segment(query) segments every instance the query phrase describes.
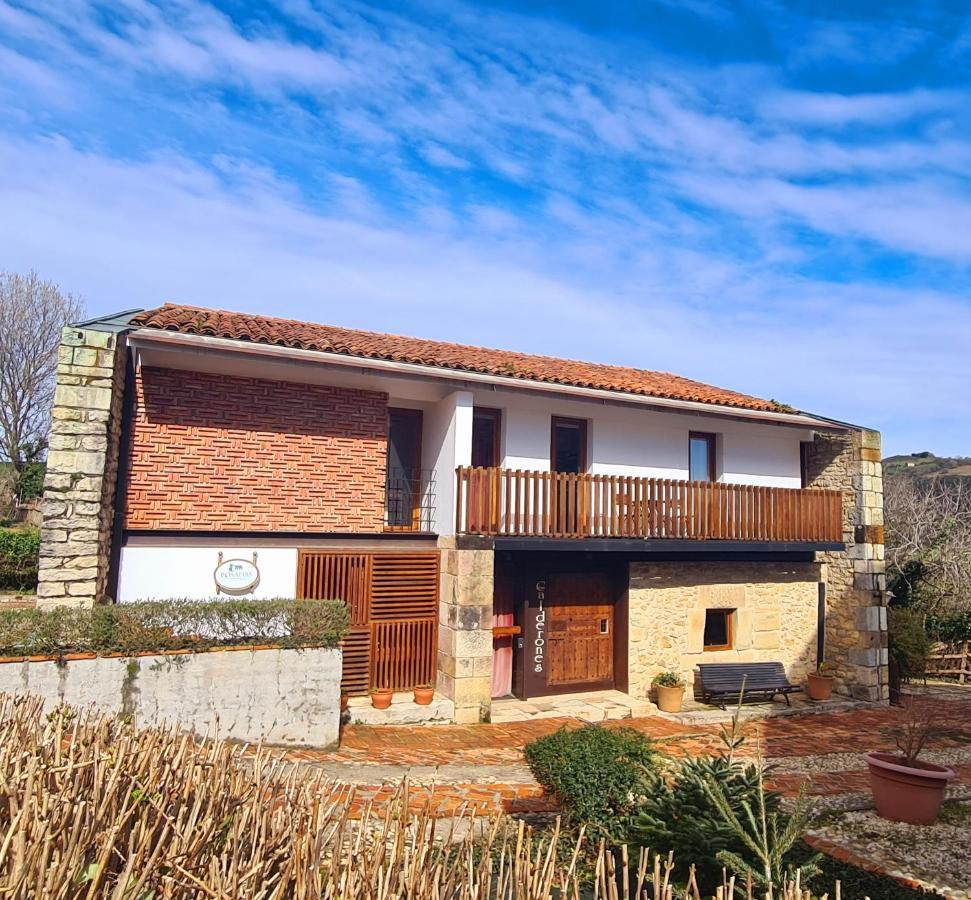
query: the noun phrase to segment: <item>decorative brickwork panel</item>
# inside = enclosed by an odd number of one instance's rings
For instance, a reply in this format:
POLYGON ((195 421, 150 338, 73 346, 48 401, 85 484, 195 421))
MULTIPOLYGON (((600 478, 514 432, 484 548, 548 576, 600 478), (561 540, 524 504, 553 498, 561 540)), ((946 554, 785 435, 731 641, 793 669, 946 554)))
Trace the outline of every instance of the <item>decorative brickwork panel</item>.
POLYGON ((130 529, 257 531, 379 532, 383 529, 387 420, 387 395, 366 391, 145 367, 137 377, 137 408, 132 433, 126 527, 130 529))

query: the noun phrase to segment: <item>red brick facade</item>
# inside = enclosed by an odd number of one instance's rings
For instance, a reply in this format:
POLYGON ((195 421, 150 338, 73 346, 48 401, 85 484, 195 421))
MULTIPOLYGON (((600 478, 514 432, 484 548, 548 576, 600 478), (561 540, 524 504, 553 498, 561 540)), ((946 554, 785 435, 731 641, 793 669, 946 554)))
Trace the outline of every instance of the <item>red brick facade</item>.
POLYGON ((383 527, 384 487, 386 460, 387 396, 376 392, 144 367, 137 376, 137 407, 132 433, 125 527, 132 529, 157 529, 247 531, 380 532, 383 527))

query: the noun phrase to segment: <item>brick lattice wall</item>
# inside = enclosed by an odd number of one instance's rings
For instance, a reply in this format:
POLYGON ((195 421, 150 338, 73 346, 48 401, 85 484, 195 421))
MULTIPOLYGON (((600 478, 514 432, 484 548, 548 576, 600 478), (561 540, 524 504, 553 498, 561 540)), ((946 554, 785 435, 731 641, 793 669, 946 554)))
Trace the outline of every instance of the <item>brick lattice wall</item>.
POLYGON ((272 531, 372 532, 382 531, 386 458, 387 396, 375 392, 145 367, 137 377, 137 409, 132 432, 126 528, 137 529, 272 531))

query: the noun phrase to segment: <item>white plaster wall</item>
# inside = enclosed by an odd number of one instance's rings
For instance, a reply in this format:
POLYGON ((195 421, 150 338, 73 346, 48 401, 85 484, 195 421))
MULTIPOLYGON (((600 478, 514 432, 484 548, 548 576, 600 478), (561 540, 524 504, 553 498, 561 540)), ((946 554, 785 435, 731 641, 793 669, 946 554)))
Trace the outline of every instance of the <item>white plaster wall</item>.
POLYGON ((0 692, 38 695, 44 699, 45 712, 64 702, 78 707, 93 704, 108 713, 131 715, 138 726, 147 727, 174 722, 199 735, 213 734, 252 743, 262 740, 268 743, 307 747, 329 747, 338 743, 342 654, 338 649, 299 649, 232 650, 174 655, 82 659, 63 662, 43 661, 0 664, 0 692))
POLYGON ((224 560, 239 558, 251 561, 255 551, 261 579, 254 590, 242 596, 249 599, 293 598, 296 594, 297 548, 209 547, 176 547, 126 547, 122 549, 117 601, 122 603, 156 599, 210 599, 218 596, 213 576, 221 550, 224 560))
POLYGON ((471 461, 472 423, 473 400, 470 392, 458 391, 450 394, 437 403, 426 405, 423 420, 422 450, 423 468, 435 469, 436 477, 434 506, 432 520, 433 531, 441 535, 454 535, 456 478, 455 471, 458 466, 469 466, 471 461))
POLYGON ((474 391, 474 404, 503 409, 502 465, 509 469, 549 470, 551 416, 564 416, 588 420, 588 462, 591 473, 681 479, 688 478, 688 435, 691 430, 719 434, 718 467, 720 482, 800 488, 800 441, 812 439, 809 429, 734 421, 722 417, 666 413, 629 407, 611 407, 598 403, 517 395, 511 393, 474 391))

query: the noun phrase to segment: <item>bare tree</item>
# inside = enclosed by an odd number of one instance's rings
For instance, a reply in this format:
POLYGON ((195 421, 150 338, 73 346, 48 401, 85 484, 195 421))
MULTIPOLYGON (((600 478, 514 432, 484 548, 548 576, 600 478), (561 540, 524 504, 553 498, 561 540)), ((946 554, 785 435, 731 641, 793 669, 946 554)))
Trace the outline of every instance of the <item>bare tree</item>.
POLYGON ((902 580, 925 612, 943 613, 971 609, 971 480, 959 477, 937 477, 922 479, 905 476, 896 476, 885 479, 886 552, 889 572, 902 580))
POLYGON ((34 272, 24 275, 0 272, 0 457, 10 462, 19 477, 32 462, 38 461, 46 447, 61 331, 65 325, 81 317, 83 306, 79 298, 62 292, 56 284, 43 280, 34 272))

